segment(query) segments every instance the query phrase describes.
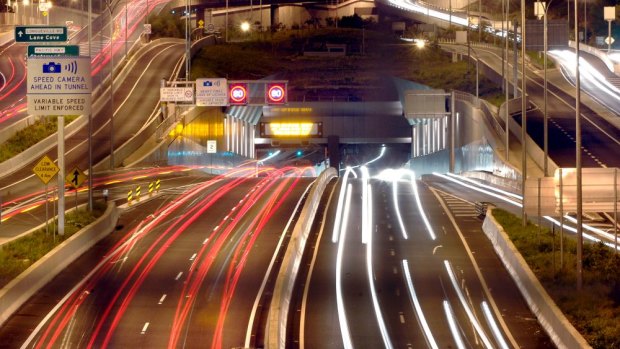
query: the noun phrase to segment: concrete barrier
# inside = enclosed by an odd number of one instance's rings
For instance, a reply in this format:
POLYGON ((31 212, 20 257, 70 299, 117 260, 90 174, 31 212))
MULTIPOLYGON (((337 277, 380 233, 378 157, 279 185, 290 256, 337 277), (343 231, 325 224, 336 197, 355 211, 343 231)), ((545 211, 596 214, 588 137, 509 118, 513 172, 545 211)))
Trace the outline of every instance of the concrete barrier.
POLYGON ((70 264, 86 251, 111 232, 116 225, 119 213, 114 203, 109 203, 105 213, 93 223, 76 233, 38 261, 0 290, 0 326, 32 296, 70 264))
POLYGON ((530 309, 536 316, 539 322, 557 347, 561 349, 591 348, 586 341, 568 320, 547 293, 503 229, 492 216, 492 208, 489 208, 483 224, 483 230, 493 245, 494 249, 520 290, 530 309))
POLYGON ((296 279, 308 236, 316 214, 323 193, 327 185, 332 179, 337 177, 337 171, 333 168, 329 168, 319 176, 310 192, 292 233, 290 240, 277 277, 269 310, 265 338, 265 347, 273 349, 278 348, 287 348, 286 337, 287 324, 290 301, 296 279))

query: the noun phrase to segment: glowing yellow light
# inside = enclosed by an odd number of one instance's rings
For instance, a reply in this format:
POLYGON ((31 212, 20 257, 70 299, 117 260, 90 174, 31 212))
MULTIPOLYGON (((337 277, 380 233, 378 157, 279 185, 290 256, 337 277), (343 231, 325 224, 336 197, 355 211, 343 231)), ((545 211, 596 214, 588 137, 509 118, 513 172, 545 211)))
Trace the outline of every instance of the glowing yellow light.
POLYGON ((178 134, 181 134, 183 130, 183 125, 181 124, 177 124, 175 128, 175 132, 178 134))
POLYGON ((269 123, 268 125, 271 130, 271 134, 278 136, 308 136, 312 131, 315 123, 269 123))
POLYGON ((137 176, 132 178, 132 180, 136 180, 140 179, 147 178, 147 175, 140 175, 142 176, 137 176))
POLYGON ((104 183, 105 185, 109 185, 118 183, 122 183, 121 182, 120 180, 111 180, 113 181, 109 181, 104 183))

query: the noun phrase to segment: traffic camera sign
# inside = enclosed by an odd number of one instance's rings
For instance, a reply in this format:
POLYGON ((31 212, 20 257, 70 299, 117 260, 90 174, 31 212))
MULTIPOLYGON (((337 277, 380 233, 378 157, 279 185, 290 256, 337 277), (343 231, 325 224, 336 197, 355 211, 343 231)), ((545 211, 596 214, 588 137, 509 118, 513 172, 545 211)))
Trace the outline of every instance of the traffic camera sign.
POLYGON ((28 71, 27 80, 28 112, 34 115, 80 115, 90 113, 91 99, 91 66, 89 57, 29 57, 27 64, 28 71))
POLYGON ((221 78, 202 78, 196 80, 196 106, 226 106, 228 103, 227 95, 228 91, 227 79, 221 78))

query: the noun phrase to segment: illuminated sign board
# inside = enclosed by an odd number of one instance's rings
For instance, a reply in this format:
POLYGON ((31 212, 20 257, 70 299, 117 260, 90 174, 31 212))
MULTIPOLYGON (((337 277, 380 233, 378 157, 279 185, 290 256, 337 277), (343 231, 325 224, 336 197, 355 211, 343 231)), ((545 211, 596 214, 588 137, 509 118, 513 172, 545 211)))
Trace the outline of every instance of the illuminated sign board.
POLYGON ((322 122, 285 122, 281 123, 277 122, 272 122, 268 123, 260 123, 260 134, 261 138, 290 137, 322 137, 323 131, 323 127, 322 122))
POLYGON ((248 83, 230 83, 229 86, 229 105, 246 105, 248 102, 248 83))
POLYGON ((266 86, 266 98, 267 104, 285 104, 287 101, 286 84, 282 83, 268 83, 266 86))

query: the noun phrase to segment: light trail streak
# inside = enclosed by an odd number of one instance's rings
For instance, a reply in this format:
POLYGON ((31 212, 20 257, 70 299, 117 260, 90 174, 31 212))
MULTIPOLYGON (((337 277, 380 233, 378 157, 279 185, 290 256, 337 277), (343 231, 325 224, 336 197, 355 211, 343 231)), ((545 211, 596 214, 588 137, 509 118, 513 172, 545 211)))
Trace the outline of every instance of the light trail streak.
POLYGON ((392 189, 393 201, 397 218, 400 226, 403 237, 406 241, 408 239, 408 235, 400 212, 398 201, 398 180, 393 178, 392 183, 392 189))
POLYGON ((483 301, 481 304, 485 318, 488 324, 491 329, 496 341, 502 349, 508 349, 510 348, 506 342, 496 322, 493 317, 491 310, 486 301, 483 301))
POLYGON ((339 234, 341 234, 341 226, 343 205, 345 198, 345 194, 347 186, 347 181, 350 173, 356 174, 353 172, 351 167, 347 167, 345 170, 345 173, 342 180, 341 188, 339 193, 336 213, 332 236, 332 242, 337 244, 339 234))
POLYGON ((431 331, 423 311, 422 310, 420 302, 416 294, 408 264, 408 260, 402 260, 402 266, 410 299, 414 308, 416 316, 425 336, 425 339, 429 347, 433 349, 438 349, 439 347, 431 331))
POLYGON ((456 318, 454 313, 448 301, 444 299, 443 304, 444 312, 449 325, 449 328, 453 338, 455 341, 458 349, 465 349, 467 348, 464 343, 458 327, 456 322, 456 318))
POLYGON ((455 291, 471 323, 478 334, 482 340, 486 348, 493 348, 493 346, 471 308, 470 308, 464 295, 457 282, 456 277, 449 261, 444 260, 444 264, 449 277, 455 291))
MULTIPOLYGON (((432 173, 437 176, 451 181, 460 185, 481 193, 483 193, 499 199, 518 207, 522 207, 522 204, 501 196, 497 194, 484 189, 479 188, 475 186, 463 182, 451 177, 436 173, 432 173)), ((614 244, 604 241, 584 232, 583 237, 593 242, 599 243, 600 242, 613 249, 615 248, 614 244)), ((550 216, 543 216, 544 219, 550 222, 559 227, 562 226, 561 222, 554 218, 550 216)), ((564 224, 563 228, 571 232, 576 233, 577 229, 574 227, 564 224)), ((582 226, 587 230, 598 233, 597 229, 585 224, 582 226)), ((570 220, 573 218, 565 214, 566 219, 570 220)), ((612 237, 609 235, 605 235, 605 233, 601 231, 605 237, 610 238, 612 237)), ((576 223, 575 218, 571 222, 576 223)), ((620 246, 618 248, 620 251, 620 246)))
MULTIPOLYGON (((372 211, 371 209, 367 212, 368 218, 366 221, 368 233, 366 248, 366 264, 367 274, 372 301, 376 319, 380 330, 385 347, 389 349, 393 348, 389 334, 387 330, 385 322, 383 318, 377 295, 374 283, 374 275, 372 261, 372 230, 370 227, 372 224, 372 211)), ((372 192, 370 188, 370 184, 365 184, 368 188, 367 201, 362 203, 365 205, 372 206, 372 192)), ((367 177, 367 170, 364 171, 365 167, 362 167, 362 173, 366 172, 367 177)))
POLYGON ((369 212, 369 204, 368 183, 369 173, 367 167, 363 166, 361 167, 362 179, 362 239, 362 243, 367 244, 370 239, 371 229, 371 222, 368 221, 371 220, 369 212))
POLYGON ((346 188, 346 199, 344 209, 344 217, 340 231, 340 237, 338 245, 336 264, 336 292, 338 316, 343 345, 345 349, 353 349, 349 327, 348 325, 342 292, 342 263, 344 248, 344 241, 346 236, 352 191, 352 185, 348 184, 346 188))

